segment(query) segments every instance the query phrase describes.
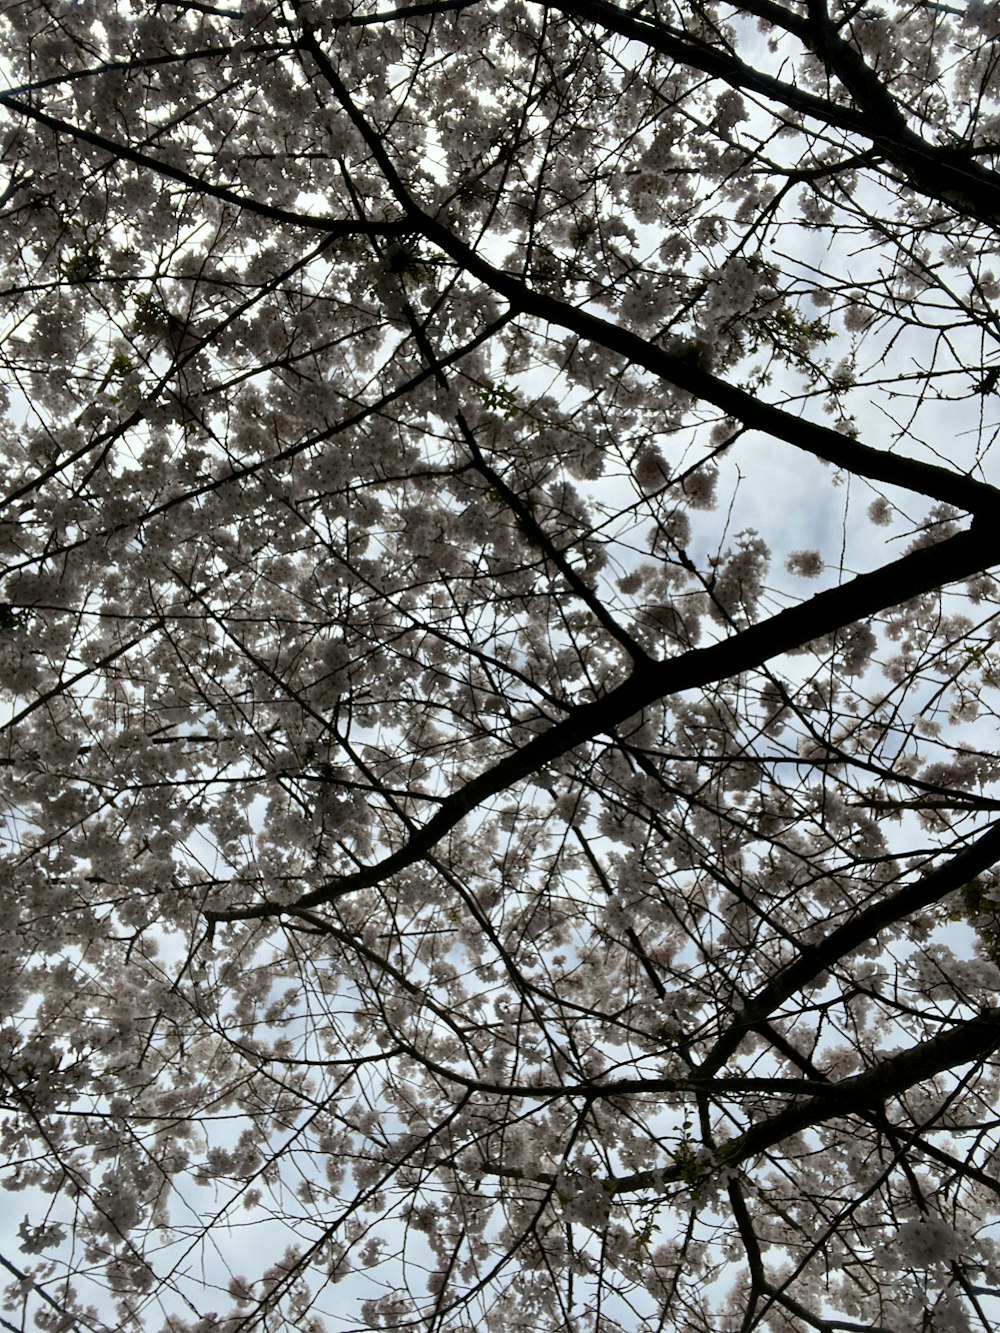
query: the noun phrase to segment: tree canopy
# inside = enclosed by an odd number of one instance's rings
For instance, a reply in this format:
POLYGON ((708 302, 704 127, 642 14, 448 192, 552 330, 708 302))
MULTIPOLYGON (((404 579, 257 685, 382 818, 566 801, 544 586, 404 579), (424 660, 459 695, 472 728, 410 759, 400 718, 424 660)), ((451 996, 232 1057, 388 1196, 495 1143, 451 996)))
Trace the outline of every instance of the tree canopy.
POLYGON ((7 1329, 346 1332, 353 1329, 727 1333, 810 1330, 989 1332, 1000 1311, 1000 871, 1000 589, 1000 477, 1000 10, 985 0, 685 0, 428 0, 382 7, 384 0, 9 0, 0 17, 0 293, 3 495, 0 511, 0 774, 4 803, 0 1073, 7 1329))

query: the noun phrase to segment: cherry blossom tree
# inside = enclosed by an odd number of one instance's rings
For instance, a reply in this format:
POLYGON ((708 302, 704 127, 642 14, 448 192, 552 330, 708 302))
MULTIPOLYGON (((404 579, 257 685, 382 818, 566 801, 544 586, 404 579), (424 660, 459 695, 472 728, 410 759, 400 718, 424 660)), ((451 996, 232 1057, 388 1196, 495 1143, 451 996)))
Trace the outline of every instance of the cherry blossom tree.
POLYGON ((2 524, 0 774, 4 792, 0 1064, 6 1329, 220 1330, 677 1330, 991 1330, 999 1312, 1000 844, 998 478, 992 451, 1000 420, 1000 11, 986 0, 650 0, 628 7, 602 0, 8 0, 2 23, 2 524))

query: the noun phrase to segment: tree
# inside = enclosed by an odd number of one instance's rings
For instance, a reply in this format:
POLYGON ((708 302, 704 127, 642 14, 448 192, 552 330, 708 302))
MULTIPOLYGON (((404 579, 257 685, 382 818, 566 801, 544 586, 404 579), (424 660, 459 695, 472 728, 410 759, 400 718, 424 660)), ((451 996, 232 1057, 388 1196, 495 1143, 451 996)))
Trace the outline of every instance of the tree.
POLYGON ((991 451, 1000 422, 1000 23, 995 6, 922 0, 611 4, 605 0, 235 1, 24 0, 3 10, 3 430, 2 779, 6 799, 0 1085, 5 1183, 25 1221, 6 1237, 7 1328, 235 1330, 958 1330, 995 1327, 1000 1271, 996 1229, 1000 1020, 1000 758, 996 750, 999 490, 991 451))

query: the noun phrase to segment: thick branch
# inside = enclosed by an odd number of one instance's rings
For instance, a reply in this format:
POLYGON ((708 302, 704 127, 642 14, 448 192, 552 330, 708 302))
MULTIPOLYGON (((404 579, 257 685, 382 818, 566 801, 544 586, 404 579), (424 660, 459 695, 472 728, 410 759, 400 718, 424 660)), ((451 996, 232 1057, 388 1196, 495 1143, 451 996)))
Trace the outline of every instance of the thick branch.
MULTIPOLYGON (((941 1034, 886 1059, 864 1073, 825 1087, 821 1094, 807 1097, 719 1146, 713 1169, 731 1170, 792 1135, 841 1116, 870 1111, 940 1073, 988 1058, 1000 1045, 1000 1007, 993 1007, 941 1034)), ((691 1161, 687 1158, 659 1169, 646 1170, 608 1180, 608 1189, 617 1195, 647 1190, 661 1191, 664 1186, 690 1179, 691 1161)), ((489 1169, 495 1173, 550 1184, 556 1180, 552 1173, 525 1171, 491 1163, 489 1169)))
POLYGON ((565 329, 640 366, 675 387, 717 407, 731 417, 857 475, 913 491, 971 512, 1000 515, 1000 493, 996 488, 943 467, 881 451, 768 403, 626 329, 559 299, 532 289, 518 274, 497 268, 419 205, 399 175, 380 136, 362 115, 320 44, 307 32, 301 41, 363 138, 412 227, 466 270, 508 301, 513 309, 565 329))
POLYGON ((808 19, 769 0, 744 0, 740 7, 791 33, 823 63, 829 73, 838 80, 853 99, 862 127, 860 131, 921 193, 995 226, 1000 218, 1000 179, 997 174, 954 150, 930 145, 910 128, 901 109, 878 74, 869 67, 857 50, 841 37, 824 4, 811 0, 808 19))
POLYGON ((269 904, 206 914, 211 922, 264 917, 316 906, 380 883, 417 862, 467 815, 485 801, 529 777, 584 742, 608 732, 649 705, 672 694, 707 685, 757 667, 776 656, 949 581, 967 577, 994 562, 1000 553, 994 543, 975 530, 911 553, 874 573, 866 574, 706 648, 692 650, 664 663, 640 663, 628 678, 602 698, 574 709, 569 716, 453 793, 443 802, 441 810, 392 854, 376 864, 323 885, 288 907, 269 904))
POLYGON ((882 929, 918 911, 968 883, 1000 860, 1000 825, 996 825, 971 845, 913 883, 884 899, 878 899, 816 944, 805 948, 795 961, 785 966, 745 1006, 699 1067, 699 1074, 710 1074, 721 1068, 737 1048, 745 1035, 793 994, 848 953, 875 938, 882 929))

